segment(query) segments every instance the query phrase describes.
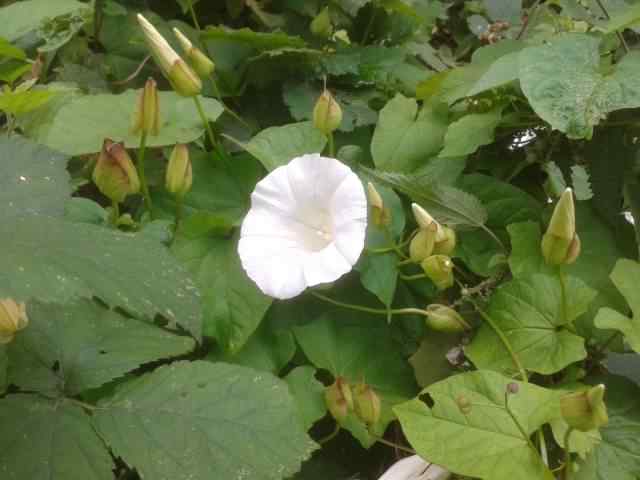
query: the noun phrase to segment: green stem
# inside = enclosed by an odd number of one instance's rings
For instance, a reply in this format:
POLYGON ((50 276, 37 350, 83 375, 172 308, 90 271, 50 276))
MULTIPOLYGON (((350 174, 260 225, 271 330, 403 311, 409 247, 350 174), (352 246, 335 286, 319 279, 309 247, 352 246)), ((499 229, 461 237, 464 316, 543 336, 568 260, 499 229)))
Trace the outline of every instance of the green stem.
POLYGON ((145 205, 148 211, 153 219, 153 211, 152 202, 147 183, 145 169, 145 159, 146 147, 147 133, 143 131, 140 138, 140 144, 137 157, 137 162, 138 172, 140 180, 141 189, 145 205))
POLYGON ((495 233, 485 225, 483 224, 480 228, 485 231, 496 243, 503 251, 507 252, 507 248, 506 247, 495 233))
POLYGON ((415 280, 427 278, 427 275, 423 273, 419 274, 410 275, 406 275, 401 273, 399 273, 399 277, 404 280, 411 281, 411 280, 415 280))
POLYGON ((385 225, 384 228, 385 236, 390 245, 390 248, 403 260, 409 258, 402 251, 396 243, 393 238, 392 234, 387 225, 385 225))
POLYGON ((336 422, 334 430, 329 434, 321 439, 317 440, 317 443, 321 445, 327 443, 338 435, 340 431, 340 425, 336 422))
POLYGON ((569 446, 569 442, 572 431, 573 433, 573 428, 569 427, 566 432, 564 438, 565 457, 564 474, 564 480, 569 480, 571 473, 572 468, 571 461, 571 455, 569 446))
POLYGON ((372 12, 364 32, 361 42, 364 45, 370 35, 375 19, 377 13, 377 9, 373 5, 372 8, 372 12))
POLYGON ((416 453, 414 450, 384 439, 384 438, 369 434, 376 440, 376 441, 391 447, 402 451, 410 454, 415 455, 416 453))
POLYGON ((200 118, 204 125, 210 142, 213 149, 215 150, 217 145, 216 144, 215 137, 212 130, 201 103, 198 95, 193 97, 193 98, 197 108, 200 118))
POLYGON ((225 111, 234 118, 248 128, 251 129, 251 125, 245 120, 237 113, 225 104, 226 103, 222 100, 222 96, 215 80, 211 73, 208 77, 212 85, 212 89, 215 97, 221 104, 225 111))
POLYGON ((402 266, 407 265, 413 263, 415 263, 409 258, 407 258, 397 263, 397 266, 402 266))
POLYGON ((333 133, 331 132, 327 134, 328 144, 328 152, 330 157, 334 158, 335 156, 335 147, 333 133))
POLYGON ((566 277, 561 265, 557 269, 559 278, 561 293, 562 315, 563 324, 569 325, 568 310, 567 288, 566 283, 566 277))
POLYGON ((183 215, 183 197, 184 196, 180 195, 176 197, 175 224, 174 237, 175 239, 175 234, 177 234, 183 215))
MULTIPOLYGON (((616 34, 626 53, 629 53, 630 50, 628 45, 625 40, 622 33, 618 30, 616 30, 616 34)), ((607 10, 601 0, 596 0, 596 2, 599 6, 603 13, 607 19, 608 20, 612 19, 611 18, 607 10)))
POLYGON ((338 301, 312 290, 310 293, 314 296, 333 305, 354 310, 375 314, 385 315, 394 314, 402 314, 421 315, 426 316, 426 311, 421 309, 413 308, 391 309, 379 309, 356 305, 338 301))
POLYGON ((117 228, 118 226, 118 219, 120 218, 120 214, 119 205, 117 201, 112 201, 112 211, 111 218, 113 226, 117 228))
POLYGON ((190 14, 195 27, 199 34, 201 32, 201 28, 197 18, 197 16, 194 9, 192 0, 188 0, 190 14))

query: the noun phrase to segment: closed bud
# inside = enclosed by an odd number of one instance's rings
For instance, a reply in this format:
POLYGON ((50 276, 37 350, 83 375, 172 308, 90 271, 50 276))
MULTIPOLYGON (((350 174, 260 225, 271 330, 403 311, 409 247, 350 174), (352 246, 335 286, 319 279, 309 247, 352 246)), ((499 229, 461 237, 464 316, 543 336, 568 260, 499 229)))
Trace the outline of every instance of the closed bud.
POLYGON ((193 46, 192 42, 178 29, 174 27, 173 32, 181 46, 188 62, 200 77, 205 78, 212 74, 215 68, 215 65, 213 61, 197 47, 193 46))
POLYGON ((510 382, 509 384, 508 382, 506 389, 508 394, 514 395, 518 393, 519 391, 519 387, 518 383, 514 382, 510 382))
POLYGON ((572 263, 577 259, 580 251, 580 241, 576 234, 575 225, 575 210, 572 190, 568 187, 563 193, 555 207, 547 230, 543 236, 541 244, 542 253, 546 263, 550 265, 558 265, 572 263))
POLYGON ((471 329, 470 325, 464 320, 460 314, 453 309, 447 306, 439 304, 431 304, 426 309, 426 326, 434 330, 444 332, 460 332, 471 329))
POLYGON ((416 235, 412 239, 409 246, 409 252, 411 261, 415 263, 420 263, 433 254, 435 243, 435 238, 437 230, 437 225, 433 222, 428 228, 420 229, 416 235))
POLYGON ((435 237, 435 242, 440 242, 445 240, 445 234, 441 226, 426 210, 416 203, 412 203, 411 207, 415 218, 418 225, 421 229, 433 229, 435 225, 436 236, 435 237))
POLYGON ((368 182, 367 187, 367 193, 369 204, 371 208, 372 223, 378 227, 382 227, 388 225, 391 221, 391 215, 388 209, 385 208, 383 200, 379 193, 371 182, 368 182))
POLYGON ((471 412, 472 408, 472 404, 470 400, 465 396, 463 395, 459 395, 455 400, 457 405, 459 409, 462 414, 467 415, 471 412))
POLYGON ((172 194, 178 197, 183 197, 191 189, 193 176, 188 147, 184 144, 177 144, 174 148, 170 156, 166 173, 166 189, 172 194))
POLYGON ((325 403, 329 411, 336 421, 341 422, 345 420, 349 412, 354 409, 354 403, 351 388, 344 378, 338 377, 332 385, 326 388, 324 393, 325 399, 325 403))
POLYGON ((313 19, 310 25, 310 30, 313 35, 324 38, 329 38, 332 33, 332 27, 330 15, 328 5, 313 19))
POLYGON ((93 172, 93 180, 101 192, 107 197, 113 201, 119 203, 123 201, 127 195, 138 193, 140 189, 140 181, 135 167, 123 144, 114 142, 110 139, 104 139, 103 146, 93 172))
POLYGON ((145 37, 146 42, 154 58, 176 92, 183 96, 189 97, 199 94, 202 88, 202 83, 197 75, 173 49, 166 40, 144 16, 138 13, 137 18, 145 37))
POLYGON ((6 344, 12 341, 17 331, 24 329, 28 324, 28 318, 26 312, 26 307, 24 303, 19 303, 9 298, 0 299, 0 344, 6 344))
POLYGON ((134 133, 141 133, 153 135, 157 135, 159 131, 159 105, 157 85, 154 79, 149 78, 145 84, 144 88, 139 92, 137 102, 132 131, 134 133))
POLYGON ((561 413, 563 418, 569 426, 583 432, 593 430, 602 427, 608 423, 608 416, 606 407, 604 400, 605 386, 601 384, 584 391, 572 393, 563 396, 560 400, 561 413))
POLYGON ((326 135, 330 134, 340 126, 342 119, 342 112, 341 108, 329 91, 325 89, 316 102, 313 112, 313 123, 315 127, 326 135))
POLYGON ((439 290, 444 290, 450 287, 454 284, 453 267, 453 263, 449 257, 445 255, 433 255, 422 261, 421 265, 425 273, 432 281, 439 290))
POLYGON ((443 239, 435 243, 433 250, 433 254, 451 255, 455 249, 456 243, 456 234, 454 230, 446 226, 442 226, 443 239))
POLYGON ((379 397, 369 385, 362 383, 355 387, 354 392, 354 399, 355 413, 362 421, 368 425, 374 425, 379 421, 381 412, 381 402, 379 397))

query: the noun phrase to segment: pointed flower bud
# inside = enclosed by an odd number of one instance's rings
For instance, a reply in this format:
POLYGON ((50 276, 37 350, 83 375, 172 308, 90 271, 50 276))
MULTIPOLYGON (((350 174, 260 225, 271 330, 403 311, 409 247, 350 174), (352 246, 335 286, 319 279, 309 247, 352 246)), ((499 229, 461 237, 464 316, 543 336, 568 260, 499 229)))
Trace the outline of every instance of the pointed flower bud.
POLYGON ((391 220, 391 215, 388 209, 385 208, 383 200, 379 193, 371 182, 368 182, 367 187, 367 195, 371 211, 372 222, 378 227, 382 227, 389 224, 391 220))
POLYGON ((555 207, 547 230, 543 236, 541 246, 543 256, 547 264, 552 265, 558 265, 571 263, 576 260, 580 250, 580 241, 576 234, 575 223, 575 210, 572 190, 568 187, 563 193, 555 207))
POLYGON ((437 225, 435 223, 431 223, 428 228, 420 229, 418 232, 412 239, 409 246, 410 259, 415 263, 419 263, 421 262, 433 254, 437 229, 437 225))
POLYGON ((110 139, 105 139, 103 145, 93 172, 93 180, 101 192, 107 197, 113 201, 119 203, 123 201, 127 195, 138 193, 140 189, 140 181, 135 167, 123 144, 114 142, 110 139))
POLYGON ((435 241, 438 242, 445 240, 444 232, 441 226, 426 210, 416 203, 412 203, 411 207, 415 218, 418 225, 421 229, 433 228, 434 224, 436 229, 436 234, 435 241))
POLYGON ((153 78, 149 78, 146 82, 144 88, 139 92, 137 102, 132 131, 134 133, 143 133, 151 135, 158 135, 159 129, 159 105, 157 85, 153 78))
POLYGON ((329 7, 327 6, 313 19, 310 25, 310 30, 313 35, 324 38, 329 38, 332 33, 332 25, 330 16, 329 11, 329 7))
POLYGON ((174 27, 173 30, 174 34, 179 42, 188 62, 201 78, 205 78, 212 74, 215 68, 215 65, 213 61, 197 47, 193 46, 192 42, 178 29, 174 27))
POLYGON ((434 243, 433 254, 439 254, 446 255, 450 256, 453 252, 455 248, 456 244, 456 234, 454 230, 446 226, 442 226, 443 239, 434 243))
POLYGON ((137 19, 144 33, 145 38, 153 56, 156 61, 176 92, 181 95, 188 97, 198 95, 202 88, 202 83, 197 75, 175 51, 149 21, 139 13, 137 19))
POLYGON ((344 378, 338 377, 332 385, 326 388, 324 393, 325 397, 325 403, 329 411, 336 421, 341 422, 345 420, 350 410, 354 410, 354 402, 351 388, 344 378))
POLYGON ((426 309, 426 326, 434 330, 444 332, 460 332, 471 329, 470 325, 464 320, 460 314, 453 309, 447 306, 439 304, 431 304, 426 309))
POLYGON ((28 324, 28 318, 26 312, 26 307, 24 303, 18 303, 9 298, 0 299, 0 344, 6 344, 12 341, 16 333, 20 330, 24 329, 28 324))
POLYGON ((183 197, 191 189, 193 176, 188 147, 184 144, 177 144, 172 151, 168 164, 166 174, 166 189, 172 194, 178 197, 183 197))
POLYGON ((354 397, 355 413, 362 421, 368 425, 374 425, 380 420, 381 406, 380 398, 369 385, 362 383, 355 387, 354 392, 354 397))
POLYGON ((326 135, 330 134, 340 126, 342 119, 342 110, 340 106, 336 101, 329 91, 325 89, 316 102, 313 112, 313 123, 315 127, 326 135))
POLYGON ((605 386, 601 384, 584 391, 572 393, 563 396, 560 400, 561 411, 563 418, 567 423, 571 427, 581 431, 590 431, 608 424, 608 416, 606 407, 604 400, 605 386))
POLYGON ((432 281, 439 290, 443 290, 452 286, 454 282, 453 269, 453 263, 449 257, 445 255, 433 255, 422 261, 421 265, 425 273, 432 281))

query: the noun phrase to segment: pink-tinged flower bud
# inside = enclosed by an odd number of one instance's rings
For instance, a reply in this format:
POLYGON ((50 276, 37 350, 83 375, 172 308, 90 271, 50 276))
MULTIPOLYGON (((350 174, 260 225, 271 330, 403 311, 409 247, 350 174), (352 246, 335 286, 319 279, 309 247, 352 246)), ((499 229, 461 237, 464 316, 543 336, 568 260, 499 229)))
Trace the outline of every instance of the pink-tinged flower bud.
POLYGON ((119 203, 123 201, 127 195, 138 193, 140 190, 140 181, 135 167, 123 144, 114 142, 110 139, 105 139, 103 145, 93 172, 93 181, 104 195, 113 201, 119 203))
POLYGON ((431 223, 427 228, 420 229, 416 235, 412 239, 409 246, 409 253, 411 261, 415 263, 420 263, 433 254, 437 229, 437 225, 435 223, 431 223))
POLYGON ((179 42, 189 64, 201 78, 205 78, 212 74, 215 68, 215 65, 213 61, 197 47, 193 46, 192 42, 178 29, 174 27, 173 30, 174 34, 179 42))
POLYGON ((341 422, 345 420, 350 411, 354 409, 354 402, 351 388, 344 378, 338 377, 332 385, 326 388, 324 393, 325 399, 325 403, 329 411, 336 421, 341 422))
POLYGON ((575 209, 572 190, 568 187, 562 195, 555 207, 547 230, 543 236, 541 244, 542 253, 546 263, 550 265, 555 265, 568 264, 574 262, 577 258, 580 252, 580 241, 576 233, 575 218, 575 209))
POLYGON ((342 110, 340 106, 336 101, 329 91, 325 89, 316 102, 313 112, 313 123, 315 127, 326 135, 330 134, 340 126, 342 119, 342 110))
POLYGON ((456 244, 456 234, 454 230, 446 226, 442 226, 443 239, 434 243, 433 254, 439 254, 446 255, 450 256, 453 252, 455 248, 456 244))
POLYGON ((568 394, 561 397, 560 404, 562 416, 566 423, 571 427, 584 432, 600 428, 608 423, 608 413, 604 402, 605 386, 601 384, 586 390, 568 394))
POLYGON ((139 92, 137 102, 132 131, 134 133, 144 133, 150 135, 157 135, 159 131, 159 103, 157 85, 154 79, 150 78, 146 82, 144 88, 139 92))
POLYGON ((471 329, 470 325, 464 320, 460 314, 453 309, 447 306, 439 304, 431 304, 426 309, 426 326, 434 330, 445 332, 460 332, 471 329))
POLYGON ((168 164, 166 174, 166 189, 172 194, 179 197, 183 197, 191 189, 193 177, 191 164, 188 147, 184 144, 177 144, 172 151, 168 164))
POLYGON ((26 312, 26 307, 24 303, 19 303, 9 298, 0 299, 0 344, 6 344, 12 341, 18 331, 24 329, 28 324, 28 318, 26 312))
POLYGON ((362 383, 355 387, 354 392, 354 402, 356 415, 366 424, 370 426, 375 424, 379 421, 381 412, 381 402, 379 397, 369 385, 362 383))
POLYGON ((439 290, 444 290, 450 287, 454 284, 453 267, 453 263, 449 257, 445 255, 433 255, 422 261, 421 265, 425 273, 432 281, 439 290))
POLYGON ((144 33, 145 38, 148 45, 154 58, 176 92, 181 95, 187 97, 198 95, 203 87, 200 79, 197 75, 175 51, 155 28, 145 17, 138 13, 137 19, 144 33))

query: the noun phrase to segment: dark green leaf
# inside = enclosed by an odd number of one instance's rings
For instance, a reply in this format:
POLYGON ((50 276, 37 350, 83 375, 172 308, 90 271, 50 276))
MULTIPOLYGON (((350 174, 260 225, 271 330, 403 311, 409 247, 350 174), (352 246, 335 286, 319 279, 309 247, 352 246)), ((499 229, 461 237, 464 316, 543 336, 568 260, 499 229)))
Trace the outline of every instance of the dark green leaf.
POLYGON ((327 410, 324 399, 324 385, 317 381, 315 377, 316 369, 310 366, 306 365, 295 368, 283 379, 287 382, 290 391, 298 408, 298 415, 304 429, 308 430, 312 425, 326 414, 327 410))

